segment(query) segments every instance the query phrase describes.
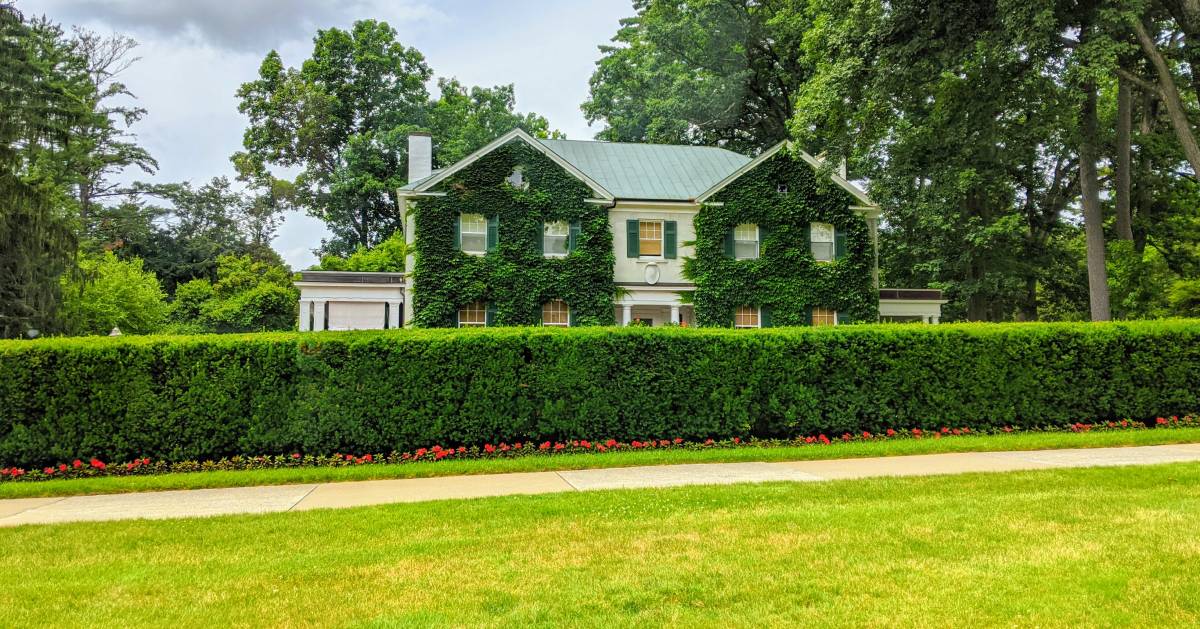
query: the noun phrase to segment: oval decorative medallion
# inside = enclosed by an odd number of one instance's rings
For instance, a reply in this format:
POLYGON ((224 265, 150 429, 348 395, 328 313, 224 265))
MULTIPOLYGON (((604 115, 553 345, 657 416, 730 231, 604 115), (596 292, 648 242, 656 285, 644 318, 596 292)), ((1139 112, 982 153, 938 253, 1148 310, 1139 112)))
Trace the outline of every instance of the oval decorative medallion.
POLYGON ((651 264, 646 266, 645 271, 645 277, 646 283, 652 285, 657 284, 661 276, 661 272, 657 265, 651 264))

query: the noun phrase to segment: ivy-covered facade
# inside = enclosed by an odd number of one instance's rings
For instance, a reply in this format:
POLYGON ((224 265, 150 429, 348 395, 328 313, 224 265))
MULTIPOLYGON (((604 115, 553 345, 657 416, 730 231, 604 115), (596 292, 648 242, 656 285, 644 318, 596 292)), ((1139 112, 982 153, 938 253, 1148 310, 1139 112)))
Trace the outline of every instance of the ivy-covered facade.
POLYGON ((397 192, 406 213, 407 264, 403 324, 419 327, 542 325, 581 326, 626 324, 756 327, 845 324, 880 320, 876 234, 879 211, 864 193, 815 158, 782 144, 754 158, 717 148, 535 139, 516 129, 458 163, 437 172, 410 169, 410 183, 397 192))

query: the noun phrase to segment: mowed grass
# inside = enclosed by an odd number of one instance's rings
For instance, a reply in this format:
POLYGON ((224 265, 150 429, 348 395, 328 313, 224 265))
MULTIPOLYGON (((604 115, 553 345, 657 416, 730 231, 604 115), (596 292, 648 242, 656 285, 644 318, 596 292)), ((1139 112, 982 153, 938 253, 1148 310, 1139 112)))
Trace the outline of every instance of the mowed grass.
POLYGON ((1200 428, 1159 428, 1161 429, 1078 433, 1061 432, 1021 433, 878 441, 836 442, 828 446, 813 446, 684 450, 648 450, 524 457, 505 459, 450 460, 392 465, 292 468, 265 470, 198 472, 124 477, 108 477, 29 482, 0 482, 0 498, 42 497, 130 492, 407 478, 677 464, 764 461, 787 461, 909 455, 953 452, 1027 450, 1153 445, 1200 442, 1200 428))
POLYGON ((683 626, 1179 626, 1200 624, 1200 464, 1167 465, 893 479, 588 492, 205 519, 29 526, 0 531, 5 580, 0 599, 5 626, 542 626, 546 627, 683 626))

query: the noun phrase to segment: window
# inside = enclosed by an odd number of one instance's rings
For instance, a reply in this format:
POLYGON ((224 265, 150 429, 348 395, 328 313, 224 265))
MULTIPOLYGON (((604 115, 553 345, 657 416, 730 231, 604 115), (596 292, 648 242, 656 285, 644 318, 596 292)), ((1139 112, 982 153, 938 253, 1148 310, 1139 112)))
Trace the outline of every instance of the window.
POLYGON ((565 327, 569 325, 569 309, 566 303, 561 300, 554 300, 544 304, 542 311, 542 322, 544 326, 556 326, 565 327))
POLYGON ((755 259, 759 257, 759 230, 757 225, 751 224, 740 224, 735 227, 734 232, 734 257, 737 259, 755 259))
POLYGON ((788 185, 785 183, 778 183, 777 186, 777 192, 781 194, 787 194, 789 191, 788 185))
POLYGON ((568 244, 569 232, 570 228, 568 223, 564 221, 544 223, 543 246, 545 256, 565 256, 569 253, 568 244))
POLYGON ((835 236, 835 231, 833 225, 824 223, 811 223, 810 228, 810 236, 811 250, 815 259, 820 262, 827 262, 834 260, 835 248, 834 244, 835 236))
POLYGON ((659 256, 663 255, 663 221, 644 221, 639 221, 639 256, 659 256))
POLYGON ((465 214, 460 214, 460 247, 462 251, 469 253, 486 253, 487 247, 487 234, 488 228, 486 216, 478 214, 465 214))
POLYGON ((477 301, 466 305, 458 310, 458 323, 459 327, 481 327, 486 325, 486 308, 483 302, 477 301))
POLYGON ((756 328, 760 327, 760 312, 758 308, 746 306, 741 306, 735 310, 734 328, 756 328))
POLYGON ((832 309, 820 307, 814 307, 812 310, 812 326, 833 326, 837 324, 837 318, 836 311, 832 309))
POLYGON ((529 184, 523 178, 523 169, 521 166, 517 166, 505 181, 514 188, 521 190, 528 190, 529 184))

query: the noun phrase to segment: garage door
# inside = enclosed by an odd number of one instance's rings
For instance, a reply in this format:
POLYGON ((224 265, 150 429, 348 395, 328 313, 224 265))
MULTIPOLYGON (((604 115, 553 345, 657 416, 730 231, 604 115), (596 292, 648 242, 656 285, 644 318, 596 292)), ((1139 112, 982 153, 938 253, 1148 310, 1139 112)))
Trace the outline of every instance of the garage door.
POLYGON ((328 306, 328 330, 378 329, 383 329, 384 327, 387 306, 385 302, 343 302, 329 301, 328 306))

